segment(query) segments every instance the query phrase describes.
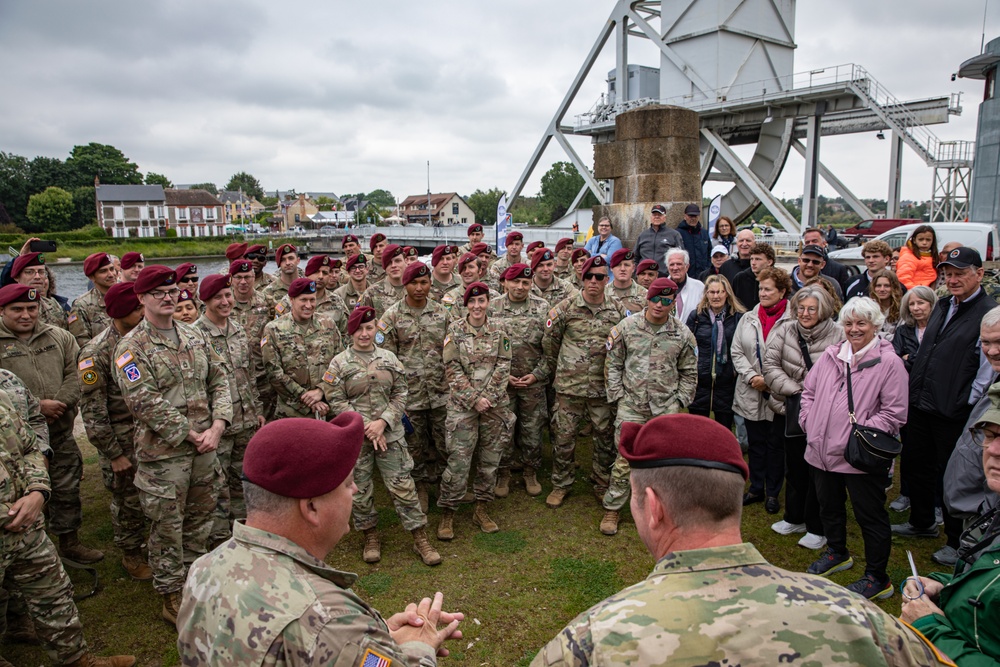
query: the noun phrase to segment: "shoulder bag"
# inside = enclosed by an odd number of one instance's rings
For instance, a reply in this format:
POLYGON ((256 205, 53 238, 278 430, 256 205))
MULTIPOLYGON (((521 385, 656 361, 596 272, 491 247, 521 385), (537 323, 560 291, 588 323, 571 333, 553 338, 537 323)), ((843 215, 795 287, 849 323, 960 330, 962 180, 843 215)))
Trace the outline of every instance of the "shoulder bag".
POLYGON ((853 398, 850 366, 847 365, 847 385, 849 414, 852 428, 844 455, 845 459, 852 467, 870 474, 886 475, 895 457, 901 453, 902 445, 899 437, 873 427, 859 425, 856 420, 853 398))
MULTIPOLYGON (((784 432, 786 437, 803 437, 806 435, 799 423, 801 400, 801 391, 785 398, 786 419, 784 432)), ((798 344, 800 348, 807 371, 811 370, 813 363, 806 342, 797 330, 798 344)))

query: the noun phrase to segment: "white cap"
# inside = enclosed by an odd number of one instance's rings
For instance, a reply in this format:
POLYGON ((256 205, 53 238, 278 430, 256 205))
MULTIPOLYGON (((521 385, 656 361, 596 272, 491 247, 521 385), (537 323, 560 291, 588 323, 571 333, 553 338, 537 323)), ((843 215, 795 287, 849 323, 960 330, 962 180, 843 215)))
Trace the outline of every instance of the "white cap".
POLYGON ((712 256, 719 253, 726 255, 729 255, 729 250, 723 245, 720 244, 713 247, 710 254, 712 256))

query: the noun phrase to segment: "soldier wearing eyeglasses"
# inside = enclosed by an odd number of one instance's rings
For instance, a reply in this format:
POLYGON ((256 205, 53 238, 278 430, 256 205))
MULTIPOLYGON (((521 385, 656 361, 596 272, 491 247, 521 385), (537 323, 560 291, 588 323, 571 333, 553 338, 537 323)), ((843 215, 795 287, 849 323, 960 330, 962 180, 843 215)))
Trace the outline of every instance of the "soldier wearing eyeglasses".
POLYGON ((10 276, 19 284, 26 285, 37 290, 39 297, 39 321, 46 324, 68 330, 68 324, 66 312, 55 298, 47 296, 49 285, 49 278, 46 270, 44 254, 36 252, 31 252, 19 256, 13 261, 10 276))

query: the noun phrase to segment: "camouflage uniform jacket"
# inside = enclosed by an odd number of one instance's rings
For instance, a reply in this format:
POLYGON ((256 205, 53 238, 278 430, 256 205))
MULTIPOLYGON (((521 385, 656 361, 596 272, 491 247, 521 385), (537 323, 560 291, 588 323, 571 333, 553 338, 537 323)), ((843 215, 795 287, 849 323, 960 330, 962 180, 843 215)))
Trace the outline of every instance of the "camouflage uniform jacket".
POLYGON ((350 280, 335 290, 334 293, 341 298, 347 307, 348 313, 356 308, 361 302, 363 293, 358 292, 354 287, 350 280))
POLYGON ((84 346, 79 355, 77 371, 82 392, 80 404, 81 416, 89 441, 108 460, 116 459, 134 448, 135 434, 135 420, 130 412, 115 378, 114 363, 117 346, 123 337, 113 324, 84 346))
POLYGON ((544 382, 551 381, 556 392, 578 397, 606 398, 604 364, 607 350, 605 344, 611 328, 625 317, 624 310, 616 303, 605 299, 601 305, 592 305, 585 302, 581 292, 561 302, 548 312, 545 333, 542 340, 544 353, 541 368, 544 377, 538 379, 544 382))
MULTIPOLYGON (((468 310, 463 303, 464 293, 466 288, 463 284, 460 289, 455 292, 455 298, 451 300, 451 294, 447 294, 445 298, 441 301, 441 305, 447 309, 451 320, 463 319, 467 316, 468 310)), ((489 286, 490 312, 492 312, 493 304, 502 297, 501 293, 489 286)))
POLYGON ((526 257, 522 256, 513 261, 509 253, 506 253, 491 264, 488 270, 487 277, 487 282, 496 289, 499 285, 502 274, 511 266, 516 263, 530 263, 525 261, 526 257))
POLYGON ((76 338, 79 345, 83 345, 110 325, 111 319, 106 312, 104 301, 104 295, 95 287, 74 301, 68 318, 68 329, 76 338))
POLYGON ((178 622, 178 650, 185 667, 247 667, 254 665, 293 667, 320 665, 383 665, 418 667, 434 667, 437 663, 433 648, 418 641, 397 645, 381 615, 350 590, 358 576, 336 570, 284 537, 248 526, 241 520, 233 526, 233 537, 213 552, 194 561, 186 582, 178 622))
POLYGON ((0 369, 0 389, 15 412, 19 415, 23 415, 29 427, 33 430, 37 437, 39 449, 48 456, 52 456, 49 444, 49 437, 48 426, 45 416, 41 413, 39 400, 31 393, 20 379, 13 373, 5 369, 0 369))
POLYGON ((408 388, 407 408, 413 410, 424 410, 440 407, 447 403, 449 391, 442 354, 450 317, 448 311, 441 305, 429 300, 423 308, 418 310, 410 307, 403 298, 382 315, 377 325, 376 342, 380 347, 394 353, 405 368, 408 388))
MULTIPOLYGON (((314 315, 334 323, 343 338, 347 336, 346 331, 349 312, 342 298, 328 290, 324 290, 323 296, 317 298, 314 311, 314 315)), ((275 317, 290 316, 291 303, 287 293, 275 307, 275 317)))
POLYGON ((401 300, 405 295, 405 288, 401 285, 397 287, 392 285, 388 282, 388 278, 370 285, 362 297, 361 301, 362 305, 375 308, 376 316, 381 316, 387 311, 389 307, 401 300))
POLYGON ((656 331, 646 319, 643 311, 627 318, 612 328, 606 340, 607 356, 605 366, 607 397, 609 402, 619 404, 619 409, 648 418, 678 412, 689 405, 693 399, 697 385, 697 342, 692 332, 673 315, 656 331))
POLYGON ((144 320, 123 338, 115 348, 114 373, 126 403, 135 420, 135 449, 138 462, 155 461, 193 453, 196 447, 186 439, 190 430, 203 432, 212 426, 213 420, 220 419, 229 424, 232 420, 231 392, 223 361, 208 344, 200 332, 187 325, 175 323, 178 343, 161 334, 148 320, 144 320))
POLYGON ((605 298, 616 300, 626 310, 628 315, 632 315, 641 311, 646 307, 646 296, 647 290, 643 288, 634 281, 630 284, 629 288, 625 290, 619 290, 611 280, 606 286, 605 291, 605 298))
POLYGON ((495 300, 491 300, 490 317, 503 323, 512 340, 512 357, 510 376, 521 377, 533 373, 537 379, 543 374, 540 368, 543 353, 542 338, 545 330, 546 314, 549 307, 543 299, 529 293, 525 301, 518 303, 511 301, 509 293, 495 300))
POLYGON ((443 354, 447 377, 451 391, 448 407, 450 411, 473 411, 478 398, 486 398, 494 408, 509 406, 509 398, 506 389, 509 381, 512 351, 510 339, 502 323, 487 317, 485 324, 477 330, 466 319, 452 320, 448 328, 448 336, 444 339, 443 354))
POLYGON ((76 367, 79 348, 75 339, 68 331, 45 324, 37 323, 33 334, 26 340, 21 339, 0 323, 0 367, 13 372, 36 398, 60 401, 68 407, 60 419, 49 424, 50 434, 57 435, 71 433, 81 393, 76 374, 76 367))
POLYGON ((66 312, 58 301, 51 297, 42 297, 39 303, 39 321, 68 331, 68 317, 66 312))
MULTIPOLYGON (((28 427, 5 395, 0 402, 0 532, 0 553, 14 551, 21 543, 27 531, 15 533, 1 530, 10 520, 7 512, 12 504, 31 491, 51 491, 47 468, 34 431, 28 427)), ((42 527, 44 520, 41 512, 33 526, 42 527)))
POLYGON ((573 278, 575 273, 572 264, 570 263, 563 267, 559 266, 558 261, 554 268, 554 275, 559 278, 573 285, 573 278))
POLYGON ((790 661, 804 665, 921 666, 940 665, 931 646, 904 624, 861 597, 824 578, 780 569, 767 563, 751 544, 745 544, 672 552, 660 559, 647 579, 625 589, 579 615, 536 655, 531 667, 560 666, 633 665, 637 667, 723 665, 775 665, 790 661))
POLYGON ((569 283, 558 278, 554 277, 548 288, 544 289, 541 288, 532 280, 531 294, 544 299, 550 309, 562 301, 575 295, 579 291, 569 283))
POLYGON ((461 305, 464 292, 463 285, 460 277, 456 273, 452 273, 452 277, 451 282, 441 282, 432 274, 432 284, 427 298, 441 304, 448 308, 455 303, 461 305))
POLYGON ((377 282, 383 280, 386 275, 385 269, 382 266, 381 259, 376 260, 371 253, 362 253, 366 260, 369 271, 368 278, 369 282, 377 282))
POLYGON ((260 275, 255 277, 254 290, 257 291, 261 291, 267 287, 276 280, 275 276, 264 271, 262 271, 260 275))
POLYGON ((287 294, 289 285, 285 285, 280 278, 276 278, 259 292, 264 299, 269 309, 269 313, 271 320, 277 316, 276 307, 283 297, 287 297, 287 294))
MULTIPOLYGON (((224 361, 230 385, 233 416, 225 434, 230 435, 247 430, 256 430, 258 426, 258 416, 265 414, 257 388, 252 358, 250 352, 250 343, 244 329, 230 318, 225 329, 218 327, 203 314, 192 326, 201 331, 214 352, 224 361)), ((260 348, 259 343, 255 347, 260 348)))
POLYGON ((337 329, 326 325, 315 317, 302 324, 297 323, 293 317, 283 317, 266 325, 260 344, 266 369, 271 383, 279 397, 277 417, 311 417, 313 413, 299 400, 302 394, 313 389, 319 388, 323 375, 332 359, 344 349, 341 336, 337 329))
POLYGON ((396 356, 390 351, 377 348, 371 354, 359 353, 352 348, 343 351, 333 359, 323 377, 321 386, 331 411, 335 415, 345 411, 355 411, 361 414, 366 423, 382 418, 387 425, 384 435, 387 442, 396 442, 404 439, 402 419, 406 404, 407 388, 404 369, 396 356))

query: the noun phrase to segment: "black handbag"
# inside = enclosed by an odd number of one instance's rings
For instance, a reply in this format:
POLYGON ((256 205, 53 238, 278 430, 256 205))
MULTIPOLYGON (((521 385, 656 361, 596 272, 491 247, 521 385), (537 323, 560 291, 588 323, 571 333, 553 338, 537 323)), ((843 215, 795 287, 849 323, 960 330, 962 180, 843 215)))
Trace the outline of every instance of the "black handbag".
POLYGON ((852 467, 870 474, 886 475, 895 457, 901 453, 902 443, 898 437, 876 428, 857 424, 853 399, 850 365, 847 365, 847 385, 849 414, 852 428, 844 455, 845 459, 852 467))
MULTIPOLYGON (((806 434, 799 424, 799 420, 801 404, 801 392, 788 396, 784 401, 786 416, 784 433, 786 437, 805 437, 806 434)), ((807 371, 811 370, 813 365, 807 344, 799 332, 798 335, 798 342, 807 371)))

